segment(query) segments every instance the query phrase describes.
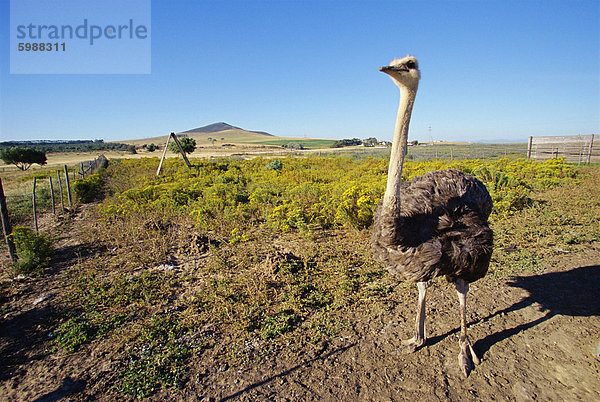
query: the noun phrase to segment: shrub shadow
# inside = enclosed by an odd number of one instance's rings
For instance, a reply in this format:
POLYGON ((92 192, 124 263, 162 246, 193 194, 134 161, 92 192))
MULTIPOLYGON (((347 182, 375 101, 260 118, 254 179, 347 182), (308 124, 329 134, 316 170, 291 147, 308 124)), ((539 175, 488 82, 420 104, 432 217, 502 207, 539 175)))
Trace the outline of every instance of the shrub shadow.
POLYGON ((0 381, 3 381, 13 376, 17 371, 21 370, 23 365, 29 362, 41 359, 45 357, 43 343, 49 339, 49 335, 55 319, 58 313, 56 309, 51 305, 47 305, 43 307, 27 310, 9 318, 0 321, 0 352, 3 361, 0 367, 0 381))
POLYGON ((53 402, 58 401, 64 399, 69 396, 81 392, 85 388, 86 384, 86 380, 82 379, 76 380, 69 377, 65 377, 62 381, 61 385, 56 390, 41 396, 33 401, 36 402, 53 402))

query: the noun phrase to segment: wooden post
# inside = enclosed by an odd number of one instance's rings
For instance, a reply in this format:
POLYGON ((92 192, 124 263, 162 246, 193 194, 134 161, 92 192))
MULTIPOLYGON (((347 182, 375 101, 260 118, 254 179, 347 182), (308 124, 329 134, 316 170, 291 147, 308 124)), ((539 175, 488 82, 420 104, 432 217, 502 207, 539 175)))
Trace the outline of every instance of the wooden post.
POLYGON ((174 132, 173 131, 170 135, 172 136, 179 149, 180 152, 187 166, 191 169, 191 165, 183 149, 174 132))
POLYGON ((52 210, 53 214, 56 214, 55 209, 55 201, 53 188, 53 184, 51 176, 49 176, 50 193, 51 197, 52 210))
POLYGON ((592 164, 592 148, 594 145, 594 134, 592 134, 592 138, 590 138, 590 147, 588 153, 588 166, 591 162, 592 164))
POLYGON ((8 248, 10 257, 13 263, 17 261, 17 255, 15 246, 13 240, 11 236, 12 232, 12 228, 10 224, 6 200, 3 190, 1 178, 0 179, 0 218, 1 218, 5 242, 8 248))
POLYGON ((64 168, 66 180, 67 193, 69 202, 69 206, 72 211, 73 206, 72 197, 71 193, 69 177, 68 173, 68 169, 67 165, 64 165, 64 168))
POLYGON ((85 179, 85 174, 84 165, 84 161, 83 163, 82 161, 80 166, 82 179, 85 179))
POLYGON ((59 187, 60 197, 62 209, 63 213, 65 210, 64 201, 64 197, 63 193, 62 184, 60 176, 60 170, 57 170, 58 183, 59 187))
POLYGON ((169 142, 171 138, 171 134, 170 134, 167 139, 163 153, 157 171, 156 176, 160 175, 160 173, 163 161, 164 161, 168 147, 169 142))
POLYGON ((37 217, 36 210, 36 177, 34 177, 33 182, 32 200, 33 216, 36 233, 39 232, 38 227, 37 217))
POLYGON ((156 175, 160 175, 162 164, 165 158, 169 142, 172 137, 174 140, 187 166, 191 169, 191 165, 183 149, 174 132, 173 133, 172 131, 168 137, 162 157, 158 167, 156 175))
POLYGON ((532 147, 532 141, 533 137, 531 136, 529 137, 528 146, 528 153, 527 158, 529 161, 531 157, 532 147))

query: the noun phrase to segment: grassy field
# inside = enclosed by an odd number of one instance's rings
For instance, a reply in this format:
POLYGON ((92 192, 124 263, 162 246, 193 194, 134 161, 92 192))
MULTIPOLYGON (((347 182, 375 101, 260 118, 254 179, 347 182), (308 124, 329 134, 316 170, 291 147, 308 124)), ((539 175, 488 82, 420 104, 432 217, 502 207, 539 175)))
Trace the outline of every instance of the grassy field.
MULTIPOLYGON (((197 140, 197 149, 189 157, 194 158, 206 158, 217 157, 242 156, 249 158, 256 156, 271 156, 317 154, 326 154, 330 153, 348 155, 356 158, 367 157, 384 157, 389 155, 389 148, 376 147, 370 148, 359 146, 340 148, 330 148, 334 140, 271 137, 258 134, 250 135, 238 133, 233 130, 219 133, 217 141, 208 140, 210 134, 194 134, 190 135, 197 140), (299 143, 308 149, 304 150, 285 149, 281 147, 291 143, 299 143), (222 146, 229 143, 233 146, 222 146), (225 137, 221 136, 224 132, 225 137)), ((510 144, 454 143, 436 143, 408 147, 408 159, 419 160, 475 158, 491 158, 506 157, 511 158, 526 157, 527 144, 523 143, 510 144)), ((140 140, 122 141, 124 143, 135 145, 138 149, 138 154, 133 154, 123 151, 115 151, 103 152, 106 157, 112 160, 160 157, 163 151, 167 136, 140 140), (155 142, 160 148, 152 153, 138 147, 155 142)), ((72 166, 82 162, 92 160, 98 156, 98 152, 68 152, 64 153, 47 153, 47 164, 44 168, 37 165, 32 166, 31 171, 41 172, 48 168, 60 168, 65 164, 72 166)), ((0 172, 3 177, 18 173, 17 167, 11 165, 7 165, 0 161, 0 172)), ((179 156, 167 150, 167 158, 178 158, 179 156)))
MULTIPOLYGON (((327 140, 271 136, 238 129, 231 129, 213 133, 185 133, 185 135, 196 140, 198 147, 213 147, 217 148, 221 147, 225 144, 242 146, 261 145, 266 145, 278 147, 284 146, 291 142, 301 143, 307 148, 317 148, 328 147, 336 141, 334 140, 327 140)), ((162 146, 166 143, 167 135, 160 137, 156 137, 136 140, 120 141, 123 143, 135 145, 137 147, 147 144, 153 143, 157 145, 162 146)))

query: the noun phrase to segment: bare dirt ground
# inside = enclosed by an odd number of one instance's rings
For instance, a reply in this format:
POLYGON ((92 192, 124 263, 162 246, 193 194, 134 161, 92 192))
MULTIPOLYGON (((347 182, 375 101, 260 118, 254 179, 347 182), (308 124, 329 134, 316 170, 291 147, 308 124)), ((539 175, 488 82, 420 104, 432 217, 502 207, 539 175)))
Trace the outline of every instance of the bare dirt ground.
MULTIPOLYGON (((300 350, 283 350, 273 359, 261 358, 236 366, 221 362, 219 356, 208 353, 192 359, 183 389, 164 389, 153 395, 150 400, 308 400, 364 400, 375 401, 398 400, 600 400, 600 359, 593 355, 600 338, 600 244, 594 242, 583 252, 567 254, 545 263, 543 272, 503 280, 491 275, 473 284, 467 300, 470 338, 481 361, 468 378, 464 378, 457 365, 459 323, 457 298, 453 287, 439 279, 429 289, 427 309, 427 344, 412 354, 400 352, 401 340, 411 335, 417 294, 415 287, 401 285, 380 303, 360 305, 344 314, 350 328, 328 342, 300 350)), ((112 350, 100 341, 86 345, 74 353, 49 353, 53 318, 61 307, 57 303, 70 266, 95 251, 80 243, 73 225, 47 217, 42 225, 53 226, 53 233, 61 233, 57 245, 58 252, 50 272, 40 277, 17 280, 4 277, 3 286, 11 286, 13 290, 3 296, 0 320, 0 399, 42 401, 71 400, 114 400, 116 394, 111 389, 122 350, 112 350)), ((72 219, 85 220, 87 211, 83 209, 72 219)))

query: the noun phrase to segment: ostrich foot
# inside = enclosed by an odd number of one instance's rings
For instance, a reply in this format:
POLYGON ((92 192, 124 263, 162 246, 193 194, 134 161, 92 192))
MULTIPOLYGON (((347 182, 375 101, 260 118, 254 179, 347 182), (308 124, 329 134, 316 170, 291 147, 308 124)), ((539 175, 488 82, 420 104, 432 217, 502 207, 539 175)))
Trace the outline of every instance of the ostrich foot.
POLYGON ((411 338, 406 340, 401 341, 402 345, 400 349, 404 352, 409 353, 415 352, 417 350, 426 343, 424 338, 420 338, 415 335, 411 338))
POLYGON ((468 377, 470 372, 474 369, 474 364, 479 364, 480 361, 473 349, 470 342, 468 338, 463 338, 465 339, 459 340, 460 352, 458 356, 458 364, 466 378, 468 377))

